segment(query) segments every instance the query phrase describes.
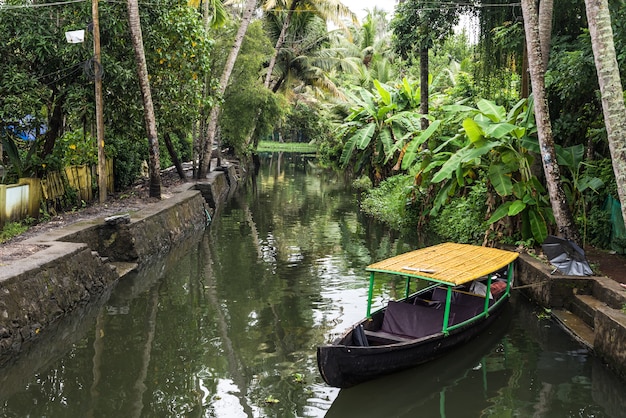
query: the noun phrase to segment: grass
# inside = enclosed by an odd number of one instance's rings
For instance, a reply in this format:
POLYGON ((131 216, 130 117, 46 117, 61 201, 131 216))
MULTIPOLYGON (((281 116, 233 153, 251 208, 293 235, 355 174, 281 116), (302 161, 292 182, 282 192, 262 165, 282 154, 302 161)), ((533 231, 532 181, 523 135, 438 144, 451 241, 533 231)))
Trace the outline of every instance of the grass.
POLYGON ((264 141, 260 141, 257 148, 257 152, 286 152, 309 153, 316 153, 317 149, 317 145, 308 143, 296 143, 292 142, 286 143, 287 142, 264 141))
POLYGON ((18 222, 10 222, 6 224, 0 231, 0 243, 7 241, 12 238, 21 234, 28 230, 29 226, 18 222))

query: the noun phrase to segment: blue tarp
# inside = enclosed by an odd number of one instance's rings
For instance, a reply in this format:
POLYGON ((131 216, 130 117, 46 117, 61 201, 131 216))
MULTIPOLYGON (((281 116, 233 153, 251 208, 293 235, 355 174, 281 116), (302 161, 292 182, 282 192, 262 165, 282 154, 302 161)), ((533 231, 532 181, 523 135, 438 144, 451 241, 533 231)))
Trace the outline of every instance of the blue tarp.
POLYGON ((25 141, 32 141, 36 140, 37 135, 45 134, 47 129, 46 125, 42 124, 38 125, 34 117, 30 115, 28 115, 19 121, 12 123, 6 124, 6 130, 10 132, 14 135, 25 141))

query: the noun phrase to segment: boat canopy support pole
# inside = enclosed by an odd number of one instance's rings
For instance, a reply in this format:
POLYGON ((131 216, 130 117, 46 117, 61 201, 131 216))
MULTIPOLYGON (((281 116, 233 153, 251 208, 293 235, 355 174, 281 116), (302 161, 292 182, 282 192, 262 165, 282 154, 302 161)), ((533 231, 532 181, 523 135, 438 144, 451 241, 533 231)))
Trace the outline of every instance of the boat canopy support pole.
POLYGON ((487 278, 486 291, 485 295, 484 312, 486 316, 488 316, 489 300, 490 302, 491 289, 490 291, 492 280, 492 274, 488 274, 487 278))
POLYGON ((513 280, 514 268, 514 264, 513 262, 508 265, 507 277, 507 281, 506 294, 509 295, 510 293, 511 288, 513 280))
POLYGON ((410 292, 410 277, 407 276, 406 279, 405 297, 405 299, 408 299, 410 292))
POLYGON ((452 293, 452 286, 447 286, 446 301, 445 305, 443 323, 443 327, 442 331, 444 335, 448 335, 448 324, 449 320, 451 303, 452 293))
POLYGON ((367 318, 371 318, 371 307, 373 295, 374 279, 375 272, 370 272, 370 277, 368 293, 367 311, 366 316, 367 318))

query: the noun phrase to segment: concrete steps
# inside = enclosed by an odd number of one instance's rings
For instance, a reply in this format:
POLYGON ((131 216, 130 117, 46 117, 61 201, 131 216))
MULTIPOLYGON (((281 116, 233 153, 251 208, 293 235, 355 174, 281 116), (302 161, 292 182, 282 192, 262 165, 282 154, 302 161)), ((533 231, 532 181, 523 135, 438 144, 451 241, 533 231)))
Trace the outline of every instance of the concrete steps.
POLYGON ((587 325, 593 328, 594 324, 595 313, 599 307, 605 307, 608 305, 591 295, 574 295, 574 297, 569 305, 569 310, 574 314, 581 318, 587 325))
POLYGON ((591 350, 593 350, 595 335, 594 329, 579 317, 566 309, 552 309, 552 315, 556 321, 560 323, 565 331, 569 333, 572 337, 584 345, 591 350))
MULTIPOLYGON (((593 287, 592 295, 584 294, 576 294, 572 297, 564 308, 556 309, 552 309, 552 314, 556 321, 560 323, 566 331, 574 338, 592 350, 594 349, 595 333, 595 321, 596 315, 599 309, 609 312, 616 312, 621 311, 621 307, 616 306, 623 301, 623 292, 617 287, 607 298, 606 289, 607 285, 603 285, 593 287)), ((609 281, 608 287, 615 287, 609 281)))

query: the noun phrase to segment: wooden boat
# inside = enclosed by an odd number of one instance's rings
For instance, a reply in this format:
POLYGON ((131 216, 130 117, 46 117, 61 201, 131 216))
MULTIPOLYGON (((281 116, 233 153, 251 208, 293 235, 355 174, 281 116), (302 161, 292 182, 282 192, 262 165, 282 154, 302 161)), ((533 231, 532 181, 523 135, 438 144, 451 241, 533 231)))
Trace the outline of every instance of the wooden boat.
POLYGON ((332 343, 317 347, 317 360, 321 375, 327 384, 343 389, 380 376, 409 368, 434 359, 454 347, 466 342, 490 325, 501 311, 509 297, 513 278, 513 264, 519 253, 509 251, 463 244, 445 243, 399 255, 370 265, 366 269, 370 274, 366 317, 351 327, 332 343), (386 306, 372 313, 371 310, 375 278, 381 274, 406 277, 405 297, 398 301, 389 301, 386 306), (411 284, 416 278, 418 282, 417 290, 411 294, 411 284))

